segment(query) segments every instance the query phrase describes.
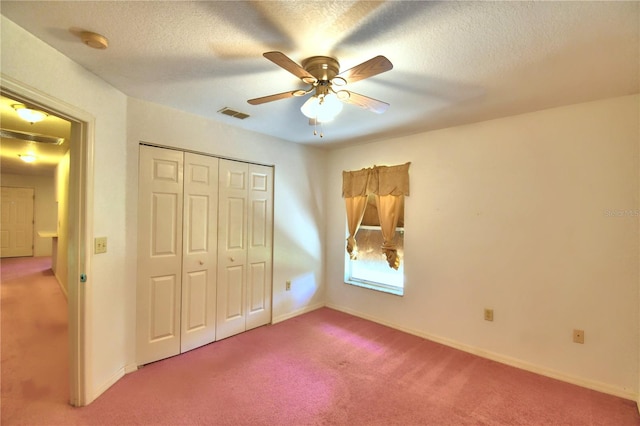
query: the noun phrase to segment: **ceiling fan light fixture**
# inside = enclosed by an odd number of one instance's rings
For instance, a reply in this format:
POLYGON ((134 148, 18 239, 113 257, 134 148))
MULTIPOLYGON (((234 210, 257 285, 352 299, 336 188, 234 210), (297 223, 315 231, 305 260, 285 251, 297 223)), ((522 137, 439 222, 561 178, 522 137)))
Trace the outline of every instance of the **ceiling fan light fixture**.
POLYGON ((28 108, 23 104, 13 104, 12 107, 20 117, 24 120, 29 122, 33 124, 34 123, 42 121, 49 115, 44 112, 39 110, 28 108))
POLYGON ((301 107, 301 112, 307 117, 315 120, 320 123, 332 121, 342 110, 343 104, 334 93, 330 93, 325 95, 315 95, 309 98, 301 107))
POLYGON ((347 80, 342 77, 338 76, 335 76, 331 81, 332 84, 336 86, 343 86, 347 84, 347 80))
POLYGON ((335 92, 337 97, 340 101, 347 101, 350 97, 350 92, 346 90, 342 90, 335 92))
POLYGON ((35 162, 37 158, 35 154, 31 152, 30 152, 26 154, 18 154, 21 160, 27 163, 31 163, 35 162))

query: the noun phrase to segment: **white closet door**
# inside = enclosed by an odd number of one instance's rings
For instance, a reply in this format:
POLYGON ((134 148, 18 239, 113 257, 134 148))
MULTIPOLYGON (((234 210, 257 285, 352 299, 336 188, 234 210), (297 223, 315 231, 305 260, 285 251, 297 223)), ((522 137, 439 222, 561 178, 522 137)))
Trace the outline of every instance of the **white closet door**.
POLYGON ((181 353, 214 341, 216 336, 216 297, 217 241, 218 183, 218 158, 188 153, 184 153, 184 204, 182 298, 181 353))
POLYGON ((137 329, 137 361, 140 365, 175 355, 180 353, 180 323, 182 244, 183 153, 165 149, 141 146, 139 162, 138 239, 137 329))
POLYGON ((34 206, 34 188, 1 187, 1 202, 0 251, 1 257, 10 257, 33 256, 33 251, 34 206))
POLYGON ((248 164, 229 160, 220 160, 219 169, 219 210, 218 233, 218 281, 217 304, 217 339, 219 340, 245 331, 246 313, 245 302, 246 298, 247 254, 247 232, 248 164))
POLYGON ((246 312, 246 330, 267 324, 271 322, 272 268, 272 238, 273 208, 273 167, 249 165, 248 220, 248 264, 246 312))

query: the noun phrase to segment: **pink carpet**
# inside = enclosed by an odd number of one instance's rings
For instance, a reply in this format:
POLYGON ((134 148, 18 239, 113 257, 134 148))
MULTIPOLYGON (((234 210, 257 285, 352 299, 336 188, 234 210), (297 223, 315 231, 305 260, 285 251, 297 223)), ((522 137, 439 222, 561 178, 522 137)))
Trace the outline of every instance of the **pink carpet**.
POLYGON ((493 362, 330 309, 324 308, 275 325, 262 327, 167 360, 159 361, 123 378, 88 407, 77 409, 65 404, 68 387, 61 377, 67 373, 66 329, 59 319, 66 308, 56 283, 45 270, 46 262, 38 259, 2 261, 2 424, 52 425, 56 424, 145 425, 552 425, 640 425, 640 417, 634 402, 571 385, 493 362))

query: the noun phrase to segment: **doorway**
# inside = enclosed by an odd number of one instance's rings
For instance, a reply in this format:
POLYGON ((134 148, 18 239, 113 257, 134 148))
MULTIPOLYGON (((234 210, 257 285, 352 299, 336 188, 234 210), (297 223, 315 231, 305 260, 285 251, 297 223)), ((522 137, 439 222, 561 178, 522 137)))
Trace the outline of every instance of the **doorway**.
POLYGON ((92 204, 89 195, 93 189, 92 175, 93 159, 93 137, 94 119, 90 114, 53 97, 29 87, 16 80, 3 76, 0 88, 0 94, 70 122, 71 126, 69 157, 69 173, 67 186, 68 200, 68 226, 64 233, 68 242, 66 250, 68 257, 66 264, 68 274, 61 284, 67 288, 69 350, 69 403, 74 406, 83 406, 89 402, 88 371, 88 354, 86 348, 90 347, 89 337, 85 331, 85 325, 90 319, 90 308, 87 304, 90 294, 90 258, 89 253, 91 233, 92 204))

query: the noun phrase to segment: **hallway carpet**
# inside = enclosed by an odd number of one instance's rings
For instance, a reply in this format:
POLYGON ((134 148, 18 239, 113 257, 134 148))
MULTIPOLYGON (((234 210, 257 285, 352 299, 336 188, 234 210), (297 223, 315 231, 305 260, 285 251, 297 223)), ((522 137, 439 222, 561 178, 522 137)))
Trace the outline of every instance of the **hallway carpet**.
POLYGON ((17 266, 13 261, 2 260, 2 425, 19 424, 42 425, 323 425, 640 425, 640 417, 634 402, 589 390, 490 361, 330 309, 324 308, 274 325, 261 327, 169 359, 150 364, 123 378, 89 406, 77 409, 65 404, 68 388, 60 383, 66 371, 66 328, 59 322, 65 308, 55 280, 51 283, 41 260, 34 259, 17 266))

